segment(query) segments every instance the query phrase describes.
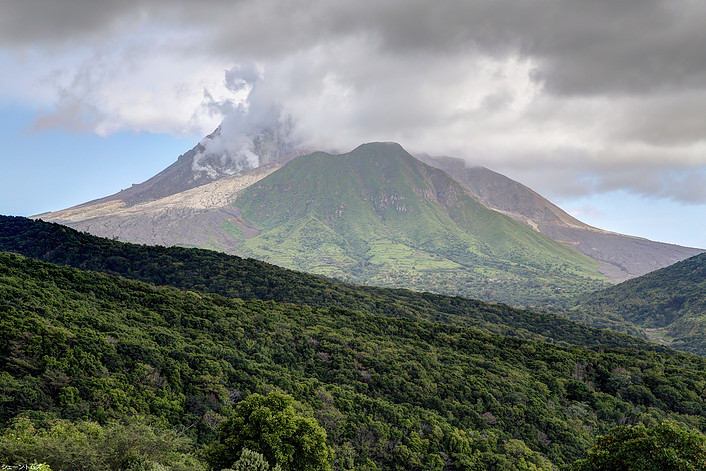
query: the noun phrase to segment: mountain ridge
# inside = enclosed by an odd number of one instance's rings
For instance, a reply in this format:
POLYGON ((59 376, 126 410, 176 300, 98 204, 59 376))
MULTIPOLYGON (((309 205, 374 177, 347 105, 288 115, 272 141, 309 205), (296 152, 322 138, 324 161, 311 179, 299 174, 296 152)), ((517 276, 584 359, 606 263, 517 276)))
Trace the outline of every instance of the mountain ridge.
POLYGON ((706 355, 706 254, 700 254, 640 277, 628 280, 612 287, 583 296, 568 316, 575 318, 577 313, 622 319, 643 329, 652 340, 671 347, 706 355))
MULTIPOLYGON (((73 210, 118 201, 128 207, 157 200, 199 187, 228 177, 259 168, 269 169, 277 168, 292 159, 307 153, 307 148, 298 148, 281 137, 277 129, 266 128, 248 137, 251 145, 247 157, 235 155, 230 150, 211 143, 220 141, 222 131, 220 125, 215 131, 204 138, 191 149, 178 157, 174 163, 142 183, 135 184, 112 195, 100 198, 68 208, 73 210)), ((37 217, 52 213, 41 213, 37 217)))
POLYGON ((434 157, 427 155, 419 155, 421 160, 446 172, 479 198, 486 206, 501 212, 531 227, 541 233, 601 262, 601 271, 613 280, 618 282, 645 274, 672 264, 706 251, 702 249, 652 241, 644 238, 625 235, 593 227, 578 220, 528 187, 501 174, 480 166, 467 166, 465 161, 451 157, 434 157))

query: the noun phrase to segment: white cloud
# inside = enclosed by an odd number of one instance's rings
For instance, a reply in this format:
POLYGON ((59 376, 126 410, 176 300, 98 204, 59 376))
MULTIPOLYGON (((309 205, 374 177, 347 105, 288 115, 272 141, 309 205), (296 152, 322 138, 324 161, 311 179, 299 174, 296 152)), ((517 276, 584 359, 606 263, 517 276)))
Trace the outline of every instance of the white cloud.
POLYGON ((135 35, 101 42, 92 47, 60 48, 49 50, 38 48, 26 49, 21 55, 4 54, 1 59, 5 73, 1 83, 5 94, 3 101, 28 104, 39 111, 34 123, 35 130, 59 128, 74 132, 88 132, 107 135, 122 131, 143 131, 194 136, 210 132, 221 122, 223 115, 203 106, 208 100, 206 92, 212 100, 238 99, 224 84, 223 73, 232 63, 208 54, 184 55, 183 44, 193 39, 191 34, 174 34, 165 30, 163 37, 157 40, 158 33, 148 29, 131 32, 135 35))

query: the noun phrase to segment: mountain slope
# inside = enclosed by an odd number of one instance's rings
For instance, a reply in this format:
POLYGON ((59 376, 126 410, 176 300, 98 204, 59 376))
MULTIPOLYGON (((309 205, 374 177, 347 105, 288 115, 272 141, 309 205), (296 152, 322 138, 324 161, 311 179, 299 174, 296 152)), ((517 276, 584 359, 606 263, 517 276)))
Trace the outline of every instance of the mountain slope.
POLYGON ((240 139, 244 141, 240 148, 234 149, 223 145, 220 127, 200 141, 195 147, 178 157, 176 162, 144 182, 136 184, 115 194, 91 201, 57 213, 46 213, 38 216, 60 218, 67 214, 72 215, 73 219, 84 219, 110 213, 111 210, 147 203, 167 197, 254 169, 275 169, 292 159, 307 152, 297 148, 281 135, 284 131, 278 125, 262 130, 251 136, 245 136, 240 139))
POLYGON ((14 254, 0 254, 0 383, 0 427, 20 412, 47 421, 56 417, 104 422, 140 415, 179 429, 206 445, 214 439, 212 426, 228 414, 234 403, 250 394, 278 390, 294 395, 325 428, 341 469, 517 469, 532 463, 535 469, 564 469, 584 452, 594 436, 618 424, 653 423, 664 419, 706 430, 706 403, 699 393, 706 385, 706 360, 678 352, 575 347, 565 348, 535 341, 513 339, 446 324, 390 318, 335 308, 315 308, 258 301, 231 300, 214 295, 181 291, 33 261, 14 254))
POLYGON ((706 355, 706 254, 701 254, 638 278, 632 279, 610 288, 585 296, 577 307, 575 312, 586 313, 603 317, 609 316, 625 320, 642 328, 654 339, 673 347, 706 355))
POLYGON ((576 219, 529 188, 502 175, 482 167, 468 167, 464 161, 457 158, 420 156, 423 161, 446 172, 479 198, 483 204, 528 225, 541 233, 601 262, 601 271, 615 281, 621 281, 659 269, 703 252, 705 250, 651 241, 646 239, 614 233, 592 227, 576 219))
MULTIPOLYGON (((227 230, 233 226, 230 220, 238 217, 238 213, 230 204, 240 191, 279 168, 285 160, 281 160, 272 164, 243 171, 235 175, 219 179, 210 183, 155 200, 129 205, 120 200, 91 203, 37 216, 49 221, 55 221, 98 236, 151 245, 181 245, 201 247, 230 252, 234 252, 238 240, 227 230)), ((245 227, 245 234, 252 234, 256 232, 245 227)))
POLYGON ((259 234, 238 245, 239 253, 290 268, 331 276, 355 282, 433 291, 512 303, 541 303, 562 298, 579 291, 594 289, 602 284, 594 261, 494 211, 488 210, 449 176, 416 160, 396 143, 365 144, 345 155, 318 153, 298 158, 240 193, 234 203, 243 220, 260 230, 259 234))

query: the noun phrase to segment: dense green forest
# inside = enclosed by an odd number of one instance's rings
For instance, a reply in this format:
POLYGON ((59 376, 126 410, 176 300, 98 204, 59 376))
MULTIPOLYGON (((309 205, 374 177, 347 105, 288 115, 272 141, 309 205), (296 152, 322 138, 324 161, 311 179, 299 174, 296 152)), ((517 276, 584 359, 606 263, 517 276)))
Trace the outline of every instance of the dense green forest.
POLYGON ((582 297, 576 308, 569 312, 569 316, 577 320, 596 325, 603 319, 611 318, 628 322, 643 329, 654 340, 678 349, 706 355, 706 254, 700 254, 670 266, 606 289, 582 297))
POLYGON ((563 469, 583 455, 595 436, 617 425, 643 424, 650 427, 666 419, 699 430, 706 430, 706 359, 665 349, 600 346, 555 345, 538 340, 507 337, 452 323, 380 315, 350 308, 297 305, 252 299, 231 299, 215 294, 182 290, 48 264, 7 253, 0 255, 0 423, 9 432, 23 426, 17 415, 33 420, 36 427, 50 427, 65 418, 80 431, 93 421, 106 430, 137 420, 176 431, 193 440, 193 449, 174 451, 182 462, 216 439, 215 425, 232 414, 235 405, 255 393, 283 392, 297 399, 303 415, 316 419, 326 431, 328 444, 334 449, 334 469, 374 470, 550 469, 550 463, 563 469))
MULTIPOLYGON (((542 339, 554 342, 582 345, 647 346, 640 339, 580 325, 557 316, 516 309, 500 304, 489 304, 466 298, 423 293, 400 289, 378 288, 351 284, 281 268, 267 263, 202 249, 170 248, 123 243, 93 236, 61 225, 19 217, 0 216, 0 250, 15 252, 39 260, 86 270, 92 270, 156 284, 203 292, 214 293, 233 298, 269 300, 321 307, 339 307, 373 314, 449 323, 453 325, 475 327, 491 332, 518 337, 542 339)), ((639 331, 628 327, 620 330, 635 334, 639 331)))

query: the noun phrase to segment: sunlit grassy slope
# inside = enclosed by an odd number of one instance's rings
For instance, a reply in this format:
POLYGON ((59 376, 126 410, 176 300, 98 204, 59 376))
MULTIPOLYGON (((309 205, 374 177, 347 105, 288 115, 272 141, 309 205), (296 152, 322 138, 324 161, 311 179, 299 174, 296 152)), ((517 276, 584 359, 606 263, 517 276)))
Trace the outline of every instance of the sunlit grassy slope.
POLYGON ((501 214, 486 208, 446 174, 417 161, 399 145, 391 143, 365 144, 345 155, 318 153, 299 158, 242 192, 235 203, 244 218, 262 232, 239 245, 239 253, 283 266, 357 282, 462 295, 515 304, 540 304, 557 301, 582 291, 594 290, 606 285, 593 260, 501 214))

